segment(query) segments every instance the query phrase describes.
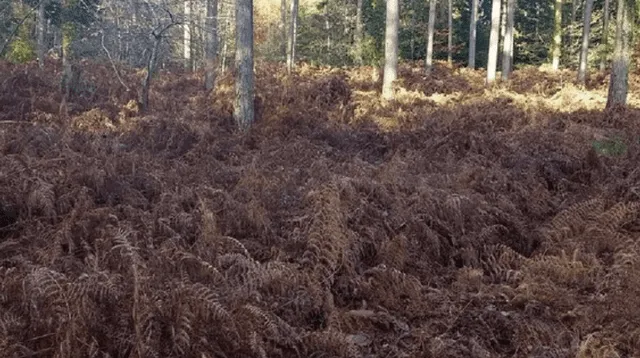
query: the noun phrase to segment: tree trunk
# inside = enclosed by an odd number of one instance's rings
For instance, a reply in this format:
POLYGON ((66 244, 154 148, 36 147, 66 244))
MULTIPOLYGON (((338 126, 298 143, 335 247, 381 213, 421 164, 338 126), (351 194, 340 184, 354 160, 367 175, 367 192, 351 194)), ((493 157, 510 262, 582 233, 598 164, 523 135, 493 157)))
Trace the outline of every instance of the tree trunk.
POLYGON ((626 4, 626 0, 618 0, 617 7, 616 24, 615 47, 612 60, 612 67, 606 108, 611 108, 617 106, 626 106, 628 89, 628 69, 630 60, 629 55, 629 37, 631 31, 629 17, 629 10, 626 4))
POLYGON ((225 19, 226 17, 224 36, 223 38, 222 33, 220 37, 223 43, 221 54, 221 70, 220 72, 224 73, 227 67, 228 47, 229 40, 231 28, 231 23, 232 13, 233 13, 231 4, 227 4, 226 8, 224 8, 225 4, 225 1, 220 1, 220 13, 224 9, 226 12, 225 19))
POLYGON ((410 58, 412 61, 415 60, 415 37, 416 21, 415 0, 410 0, 411 15, 410 26, 410 58))
POLYGON ((508 80, 512 71, 513 58, 514 54, 514 20, 516 0, 507 0, 507 17, 504 44, 502 64, 502 80, 508 80))
POLYGON ((554 9, 554 30, 553 34, 552 55, 552 69, 556 72, 559 68, 561 54, 562 34, 562 0, 555 0, 554 9))
POLYGON ((608 47, 609 27, 609 21, 610 17, 609 14, 610 0, 604 0, 603 17, 603 31, 602 38, 601 42, 603 47, 602 55, 600 61, 600 70, 603 71, 605 70, 607 62, 608 47))
MULTIPOLYGON (((234 117, 238 127, 242 130, 246 130, 253 123, 255 118, 254 99, 254 76, 253 25, 253 0, 236 0, 236 70, 237 68, 235 85, 236 89, 234 107, 234 117)), ((296 5, 298 0, 293 0, 296 5)))
POLYGON ((281 53, 285 62, 287 57, 287 19, 286 15, 287 1, 285 0, 281 0, 281 4, 280 8, 281 14, 281 21, 280 25, 281 37, 281 53))
POLYGON ((215 73, 217 65, 217 56, 218 46, 217 15, 218 7, 217 0, 206 0, 206 8, 204 32, 205 36, 205 91, 210 92, 215 88, 215 80, 216 78, 215 73))
POLYGON ((326 4, 324 10, 325 25, 326 37, 327 55, 330 55, 331 47, 331 32, 330 30, 331 28, 329 16, 329 8, 328 4, 326 4))
POLYGON ((74 76, 72 64, 72 58, 73 54, 71 45, 74 40, 76 28, 74 24, 70 22, 64 22, 61 27, 62 29, 62 63, 63 71, 61 83, 61 90, 63 94, 63 100, 65 104, 69 97, 74 76))
POLYGON ((191 0, 184 0, 184 21, 183 26, 184 34, 183 38, 184 42, 183 46, 184 48, 183 56, 184 62, 184 67, 187 71, 191 69, 191 0))
POLYGON ((356 63, 359 65, 363 65, 363 47, 362 49, 363 43, 363 21, 362 16, 363 0, 357 0, 356 16, 355 33, 355 39, 356 63))
POLYGON ((476 44, 477 32, 477 20, 478 4, 478 0, 472 0, 471 7, 470 24, 469 39, 468 68, 474 69, 475 67, 476 44))
MULTIPOLYGON (((291 73, 295 64, 295 57, 296 43, 297 33, 298 11, 298 4, 299 0, 292 0, 291 7, 291 23, 289 31, 288 47, 287 68, 288 72, 291 73)), ((245 0, 239 0, 242 1, 247 1, 245 0)))
POLYGON ((586 83, 587 63, 588 55, 589 41, 590 31, 591 15, 593 4, 593 0, 586 0, 584 14, 583 30, 582 39, 581 49, 579 61, 578 82, 583 85, 586 83))
POLYGON ((42 0, 39 5, 38 11, 37 26, 37 41, 38 61, 39 67, 42 68, 44 67, 44 63, 46 50, 45 46, 45 25, 46 21, 45 12, 45 8, 47 4, 47 0, 42 0))
POLYGON ((431 73, 433 66, 433 52, 434 32, 436 16, 436 0, 430 0, 429 11, 428 23, 427 42, 426 59, 425 64, 427 73, 431 73))
POLYGON ((494 82, 496 78, 498 51, 501 12, 502 8, 501 0, 492 0, 491 24, 491 28, 489 48, 488 58, 487 65, 487 84, 490 84, 494 82))
POLYGON ((453 16, 452 12, 453 8, 452 4, 452 0, 448 0, 448 55, 447 59, 449 64, 452 65, 453 63, 453 16))
MULTIPOLYGON (((507 6, 508 0, 504 0, 503 2, 502 0, 502 6, 500 24, 500 35, 499 44, 498 48, 503 50, 506 31, 506 24, 507 10, 507 6)), ((498 66, 501 67, 502 65, 502 56, 500 55, 498 57, 498 66)), ((499 52, 501 55, 502 51, 500 49, 499 52)))
POLYGON ((385 61, 383 77, 382 97, 385 99, 390 100, 394 98, 393 84, 397 77, 398 53, 398 40, 399 18, 399 0, 387 0, 386 9, 385 51, 385 61))
POLYGON ((147 65, 147 69, 145 77, 144 76, 143 86, 140 97, 140 105, 142 113, 146 113, 149 108, 149 93, 151 84, 156 66, 157 60, 157 56, 161 42, 162 38, 159 36, 154 36, 154 43, 147 65))

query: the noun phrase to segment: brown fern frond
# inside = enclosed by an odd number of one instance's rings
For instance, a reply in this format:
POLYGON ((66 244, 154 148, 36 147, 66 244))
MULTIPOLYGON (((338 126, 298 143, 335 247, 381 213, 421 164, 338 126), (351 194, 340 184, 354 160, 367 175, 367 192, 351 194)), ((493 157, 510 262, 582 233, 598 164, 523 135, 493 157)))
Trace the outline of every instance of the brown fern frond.
POLYGON ((193 332, 192 324, 195 320, 195 316, 188 306, 184 305, 179 305, 177 311, 177 316, 171 327, 171 342, 174 352, 182 356, 184 356, 191 346, 191 339, 193 332))
POLYGON ((267 358, 267 354, 264 348, 264 342, 261 335, 259 335, 256 331, 252 331, 249 336, 249 346, 254 354, 258 355, 258 357, 263 358, 267 358))
POLYGON ((322 352, 333 357, 358 358, 363 356, 360 352, 357 347, 347 335, 341 332, 334 330, 326 330, 328 331, 314 332, 309 332, 302 337, 306 355, 307 356, 316 356, 322 352))
POLYGON ((483 248, 481 258, 483 268, 486 274, 491 278, 493 283, 504 283, 515 284, 519 282, 521 278, 521 274, 520 270, 526 259, 526 258, 507 246, 502 244, 495 245, 485 245, 483 248))
POLYGON ((604 210, 605 202, 600 197, 575 204, 564 210, 552 219, 548 226, 548 235, 555 240, 576 235, 578 233, 583 230, 588 221, 600 216, 604 210))
POLYGON ((224 281, 224 277, 220 271, 210 263, 196 255, 176 248, 173 250, 175 254, 170 256, 172 259, 184 265, 187 265, 191 263, 196 264, 206 276, 211 277, 215 283, 222 284, 224 281))
POLYGON ((360 289, 373 301, 377 301, 382 305, 386 307, 404 306, 408 303, 415 304, 419 304, 423 287, 418 278, 392 268, 389 268, 384 265, 379 265, 364 272, 362 278, 362 282, 359 283, 360 289))
POLYGON ((404 235, 401 234, 384 241, 378 253, 379 258, 378 261, 385 264, 390 267, 399 270, 403 270, 409 255, 408 250, 408 238, 404 235))
POLYGON ((344 219, 340 210, 340 197, 338 191, 338 185, 325 186, 321 191, 310 193, 310 197, 313 207, 316 208, 317 212, 309 230, 309 236, 306 250, 302 256, 304 265, 313 267, 323 279, 327 281, 327 285, 331 285, 335 272, 342 266, 347 267, 349 266, 345 259, 345 252, 348 251, 350 243, 349 238, 345 233, 346 229, 344 223, 344 219))
POLYGON ((222 321, 228 324, 233 324, 230 313, 227 310, 219 301, 219 294, 215 292, 211 289, 201 283, 190 284, 182 282, 179 285, 183 295, 187 298, 188 301, 193 303, 193 309, 197 316, 206 320, 211 320, 222 321))
POLYGON ((485 227, 479 232, 473 242, 479 244, 497 244, 500 236, 509 232, 508 228, 503 225, 498 224, 496 225, 492 225, 485 227))
POLYGON ((215 216, 213 212, 207 208, 208 206, 203 199, 200 202, 201 219, 202 223, 201 231, 201 235, 204 240, 211 240, 219 236, 219 230, 217 221, 215 216))
POLYGON ((619 202, 605 212, 596 219, 596 224, 613 232, 618 231, 623 226, 637 219, 640 213, 640 202, 623 203, 619 202))
POLYGON ((42 215, 46 217, 53 217, 56 215, 55 206, 55 198, 54 185, 44 181, 45 180, 38 179, 34 185, 34 186, 27 198, 27 207, 29 211, 29 216, 34 215, 42 215))
POLYGON ((227 254, 240 252, 240 253, 249 259, 251 259, 251 255, 243 244, 238 240, 232 237, 228 236, 224 236, 219 239, 222 247, 221 249, 221 253, 227 254))
POLYGON ((70 294, 75 299, 81 300, 85 297, 89 297, 98 302, 102 302, 117 301, 123 294, 121 288, 124 280, 122 276, 116 273, 104 272, 95 272, 93 273, 84 273, 71 285, 70 294))
POLYGON ((261 309, 251 304, 247 304, 243 306, 244 311, 245 309, 255 320, 256 318, 258 324, 256 328, 258 328, 262 331, 265 332, 268 337, 277 341, 281 340, 283 336, 277 321, 276 321, 269 315, 261 309))

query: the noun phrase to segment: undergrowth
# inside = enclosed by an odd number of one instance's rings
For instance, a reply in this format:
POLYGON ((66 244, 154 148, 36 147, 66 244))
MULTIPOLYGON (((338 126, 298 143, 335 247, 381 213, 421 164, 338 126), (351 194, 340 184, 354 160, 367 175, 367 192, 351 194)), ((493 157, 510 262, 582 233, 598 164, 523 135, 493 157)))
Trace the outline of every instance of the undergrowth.
POLYGON ((406 66, 402 68, 397 102, 381 103, 373 68, 340 70, 302 66, 289 78, 276 65, 260 64, 257 69, 258 121, 248 134, 235 133, 231 118, 232 78, 221 74, 216 92, 207 99, 201 92, 198 74, 161 73, 151 95, 151 113, 140 118, 134 101, 140 78, 131 70, 119 69, 129 91, 101 64, 83 67, 83 76, 93 91, 76 93, 61 113, 54 71, 1 63, 0 114, 0 352, 7 357, 621 357, 640 352, 640 179, 637 110, 595 110, 605 84, 591 81, 586 103, 575 102, 558 75, 523 69, 509 86, 484 90, 482 73, 438 66, 430 78, 406 66), (609 155, 592 143, 620 140, 625 150, 609 155))

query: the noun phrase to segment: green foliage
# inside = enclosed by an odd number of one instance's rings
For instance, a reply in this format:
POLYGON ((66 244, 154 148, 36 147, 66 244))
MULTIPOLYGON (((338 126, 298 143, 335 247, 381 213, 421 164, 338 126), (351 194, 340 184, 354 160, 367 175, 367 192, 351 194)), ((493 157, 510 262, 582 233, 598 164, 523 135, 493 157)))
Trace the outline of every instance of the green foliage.
POLYGON ((21 38, 17 38, 11 43, 10 48, 6 55, 6 59, 12 62, 17 63, 25 63, 34 60, 36 57, 35 46, 32 41, 25 40, 21 38))
POLYGON ((366 65, 379 65, 384 57, 384 47, 379 45, 381 43, 371 36, 365 34, 365 38, 363 40, 362 49, 363 63, 366 65))
POLYGON ((36 59, 35 45, 31 35, 31 30, 35 25, 35 21, 32 17, 28 16, 30 11, 28 6, 20 4, 14 4, 12 10, 12 14, 16 23, 22 21, 21 26, 17 29, 5 55, 5 58, 10 61, 16 63, 24 63, 36 59))
POLYGON ((622 139, 616 137, 612 139, 606 139, 592 142, 592 146, 598 154, 609 156, 620 156, 627 152, 627 146, 622 139))
POLYGON ((355 7, 350 6, 346 8, 344 4, 332 1, 321 2, 317 8, 300 8, 300 18, 299 35, 297 39, 299 57, 312 63, 336 66, 352 64, 354 59, 351 53, 354 32, 351 25, 353 21, 350 17, 345 17, 345 12, 355 15, 355 7))

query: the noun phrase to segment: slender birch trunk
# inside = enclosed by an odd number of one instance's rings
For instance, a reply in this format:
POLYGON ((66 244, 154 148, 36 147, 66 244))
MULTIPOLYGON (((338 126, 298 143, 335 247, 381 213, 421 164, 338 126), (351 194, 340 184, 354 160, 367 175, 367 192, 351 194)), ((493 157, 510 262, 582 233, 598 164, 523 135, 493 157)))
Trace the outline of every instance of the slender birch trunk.
POLYGON ((254 43, 253 32, 253 0, 236 0, 236 66, 237 70, 235 88, 236 86, 236 95, 234 105, 234 117, 238 127, 242 130, 248 129, 255 119, 254 98, 254 54, 253 47, 254 43))
POLYGON ((430 0, 429 13, 428 21, 427 44, 426 59, 425 64, 426 72, 429 73, 433 70, 433 50, 434 34, 436 15, 436 0, 430 0))
POLYGON ((474 70, 475 66, 476 47, 477 33, 477 20, 478 4, 478 0, 472 0, 471 7, 469 39, 468 67, 474 70))
POLYGON ((386 9, 385 51, 385 63, 383 77, 382 98, 389 100, 394 99, 393 84, 397 77, 398 53, 398 40, 399 18, 399 0, 387 0, 386 9))
POLYGON ((583 28, 582 41, 580 55, 579 59, 578 82, 583 85, 586 83, 587 65, 590 31, 591 15, 593 4, 593 0, 586 0, 585 5, 583 24, 583 28))
POLYGON ((500 22, 502 5, 500 0, 492 0, 491 24, 491 28, 487 68, 487 77, 486 81, 488 85, 494 82, 496 78, 497 63, 499 48, 498 48, 500 32, 500 22))

